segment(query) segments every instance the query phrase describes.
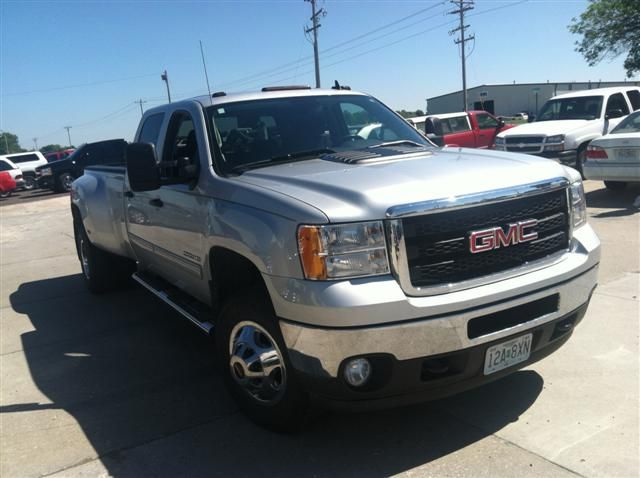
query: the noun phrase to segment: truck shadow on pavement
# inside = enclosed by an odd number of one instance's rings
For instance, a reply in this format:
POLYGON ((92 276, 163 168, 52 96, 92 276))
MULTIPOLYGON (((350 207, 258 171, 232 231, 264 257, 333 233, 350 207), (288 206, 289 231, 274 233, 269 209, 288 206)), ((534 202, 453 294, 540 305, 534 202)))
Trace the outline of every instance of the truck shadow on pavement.
POLYGON ((142 289, 133 288, 96 297, 85 291, 81 274, 24 283, 9 297, 14 311, 28 315, 35 330, 22 335, 22 343, 29 370, 36 385, 53 404, 22 403, 6 404, 1 413, 29 413, 34 410, 57 408, 73 415, 111 476, 247 476, 251 475, 330 476, 355 475, 386 476, 408 470, 452 453, 489 436, 515 420, 532 405, 542 390, 543 380, 535 371, 521 371, 491 385, 447 399, 405 408, 372 413, 350 414, 320 413, 300 435, 278 435, 257 427, 240 414, 224 389, 213 351, 213 342, 142 289))
POLYGON ((590 191, 585 194, 588 207, 592 208, 609 209, 608 211, 600 212, 592 216, 595 218, 620 217, 632 215, 640 212, 640 208, 634 206, 634 202, 640 195, 640 185, 630 185, 623 189, 618 191, 614 191, 604 188, 590 191))

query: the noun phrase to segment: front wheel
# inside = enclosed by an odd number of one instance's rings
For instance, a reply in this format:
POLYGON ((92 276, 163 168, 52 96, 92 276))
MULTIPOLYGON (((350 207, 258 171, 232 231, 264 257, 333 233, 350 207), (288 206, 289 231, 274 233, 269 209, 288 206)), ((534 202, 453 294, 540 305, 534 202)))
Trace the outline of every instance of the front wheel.
POLYGON ((26 190, 33 190, 36 186, 36 181, 35 177, 26 175, 28 176, 24 176, 24 183, 23 188, 26 190))
POLYGON ((220 327, 215 331, 217 352, 220 361, 223 377, 230 392, 243 412, 256 423, 272 430, 286 432, 297 430, 304 424, 308 407, 308 397, 298 383, 286 353, 286 349, 271 305, 264 294, 253 293, 232 298, 224 307, 219 318, 220 327))
POLYGON ((627 184, 626 182, 616 181, 604 181, 605 186, 607 189, 617 191, 626 188, 627 184))
POLYGON ((9 191, 0 192, 0 198, 7 198, 11 195, 12 191, 8 190, 9 191))
POLYGON ((57 192, 70 192, 74 178, 70 173, 62 173, 56 180, 55 188, 57 192))

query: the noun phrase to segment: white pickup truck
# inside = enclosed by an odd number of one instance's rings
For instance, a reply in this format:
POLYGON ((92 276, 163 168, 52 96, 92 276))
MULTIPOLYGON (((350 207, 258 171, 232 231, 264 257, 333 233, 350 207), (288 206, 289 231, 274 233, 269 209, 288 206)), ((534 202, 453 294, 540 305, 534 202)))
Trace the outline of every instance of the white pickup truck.
POLYGON ((612 129, 629 113, 640 109, 640 87, 612 87, 578 91, 553 97, 544 104, 534 122, 518 126, 499 133, 495 140, 495 150, 525 153, 546 157, 574 167, 582 173, 582 165, 586 158, 587 146, 591 140, 598 138, 612 129))
POLYGON ((398 115, 371 96, 340 88, 328 90, 279 86, 241 95, 220 93, 150 109, 143 115, 134 143, 127 146, 126 166, 91 166, 72 184, 71 203, 78 254, 88 287, 97 293, 126 282, 128 274, 204 332, 214 332, 223 377, 242 410, 257 422, 273 428, 288 429, 300 425, 309 400, 346 408, 374 407, 438 398, 495 380, 548 355, 565 343, 584 315, 597 280, 601 244, 587 221, 585 200, 580 175, 571 168, 533 156, 452 147, 437 148, 398 115), (377 130, 364 139, 360 131, 377 130))

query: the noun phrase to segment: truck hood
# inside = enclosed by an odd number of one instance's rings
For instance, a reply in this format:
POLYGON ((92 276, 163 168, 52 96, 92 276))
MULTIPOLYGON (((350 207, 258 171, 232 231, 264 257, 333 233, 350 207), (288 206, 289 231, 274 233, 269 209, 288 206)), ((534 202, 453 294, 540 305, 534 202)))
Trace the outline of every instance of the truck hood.
POLYGON ((497 137, 503 137, 527 135, 540 135, 551 136, 561 134, 567 134, 583 127, 591 122, 587 120, 557 120, 555 121, 543 121, 524 124, 509 129, 500 133, 497 137))
POLYGON ((320 158, 250 170, 239 176, 236 180, 274 191, 297 199, 322 211, 330 222, 358 221, 384 218, 389 207, 436 199, 448 198, 499 189, 561 177, 568 177, 568 172, 564 167, 553 161, 528 155, 461 148, 442 148, 416 155, 397 156, 378 163, 360 164, 344 164, 320 158))

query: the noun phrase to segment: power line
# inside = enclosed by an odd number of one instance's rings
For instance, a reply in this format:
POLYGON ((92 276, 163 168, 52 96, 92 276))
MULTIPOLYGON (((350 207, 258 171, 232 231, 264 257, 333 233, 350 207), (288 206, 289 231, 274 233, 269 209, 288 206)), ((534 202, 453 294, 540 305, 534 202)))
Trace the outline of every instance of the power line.
MULTIPOLYGON (((357 44, 346 48, 344 48, 327 55, 323 55, 323 59, 331 58, 345 53, 351 50, 357 49, 374 42, 408 29, 427 20, 437 17, 444 13, 444 11, 442 11, 399 28, 393 30, 382 35, 380 35, 366 42, 357 44)), ((276 71, 267 75, 259 76, 252 80, 242 81, 233 83, 236 86, 246 84, 257 84, 258 79, 262 82, 269 78, 281 75, 288 71, 297 71, 301 62, 306 63, 309 61, 298 60, 295 66, 276 71)), ((275 81, 277 84, 278 80, 275 81)))
POLYGON ((136 101, 133 102, 139 104, 140 108, 141 118, 144 114, 144 113, 143 109, 142 104, 147 102, 147 101, 140 99, 136 101))
POLYGON ((26 95, 38 93, 42 93, 67 89, 92 86, 123 81, 145 78, 152 76, 155 76, 155 74, 151 75, 144 75, 122 78, 92 82, 81 84, 69 85, 44 89, 19 92, 14 93, 2 94, 1 96, 7 97, 16 96, 26 95))
MULTIPOLYGON (((251 80, 259 78, 276 76, 290 70, 298 68, 301 62, 306 63, 312 61, 314 56, 307 56, 306 58, 294 60, 249 76, 239 78, 233 81, 225 82, 219 86, 223 86, 253 83, 251 80)), ((444 0, 438 3, 414 12, 409 15, 364 33, 323 50, 320 50, 320 55, 337 49, 343 46, 354 42, 407 20, 422 14, 446 3, 444 0)), ((399 29, 379 37, 377 39, 387 36, 403 29, 399 29)), ((408 26, 414 25, 433 17, 429 17, 413 23, 408 26)), ((334 56, 341 53, 333 53, 326 57, 334 56)), ((354 47, 348 48, 353 49, 354 47)))

